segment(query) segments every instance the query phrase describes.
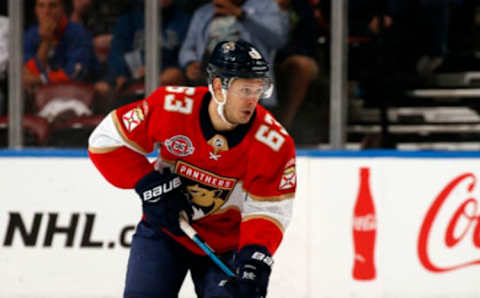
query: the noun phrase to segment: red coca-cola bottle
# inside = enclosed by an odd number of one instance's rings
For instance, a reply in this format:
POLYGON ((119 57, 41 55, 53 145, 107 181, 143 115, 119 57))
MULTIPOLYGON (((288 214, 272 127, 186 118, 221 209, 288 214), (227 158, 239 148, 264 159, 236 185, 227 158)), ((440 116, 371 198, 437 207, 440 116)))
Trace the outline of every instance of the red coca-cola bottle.
POLYGON ((358 192, 353 212, 353 230, 354 260, 352 275, 355 280, 373 280, 376 276, 374 257, 376 234, 376 215, 373 198, 370 189, 369 177, 371 169, 362 167, 360 170, 360 180, 358 192))

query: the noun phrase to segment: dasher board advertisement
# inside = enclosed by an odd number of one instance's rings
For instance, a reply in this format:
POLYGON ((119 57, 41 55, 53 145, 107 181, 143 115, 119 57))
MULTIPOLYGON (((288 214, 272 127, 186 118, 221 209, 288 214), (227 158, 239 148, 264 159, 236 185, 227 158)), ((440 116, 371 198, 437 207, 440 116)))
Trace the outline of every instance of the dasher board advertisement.
POLYGON ((310 242, 311 258, 310 276, 312 287, 311 297, 480 297, 480 213, 478 202, 480 195, 477 178, 480 174, 480 159, 396 158, 368 159, 320 159, 310 160, 309 199, 310 224, 312 230, 310 242))
MULTIPOLYGON (((480 154, 459 158, 454 155, 423 156, 395 154, 366 155, 313 153, 301 154, 297 160, 298 187, 292 221, 276 254, 267 297, 284 298, 423 297, 480 297, 480 220, 478 178, 480 174, 480 154)), ((140 201, 133 191, 115 189, 103 179, 83 153, 75 153, 71 156, 48 154, 27 157, 11 151, 0 158, 0 298, 49 297, 121 297, 130 242, 141 213, 140 201)), ((186 281, 179 298, 195 298, 191 282, 186 281)))

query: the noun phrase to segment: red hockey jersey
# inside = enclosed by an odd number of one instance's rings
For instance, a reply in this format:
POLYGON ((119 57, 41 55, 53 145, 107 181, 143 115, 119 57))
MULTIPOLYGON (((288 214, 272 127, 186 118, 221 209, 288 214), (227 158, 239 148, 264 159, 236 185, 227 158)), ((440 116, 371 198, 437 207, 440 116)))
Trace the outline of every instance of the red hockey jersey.
MULTIPOLYGON (((217 131, 213 128, 208 113, 208 107, 211 97, 207 87, 161 87, 144 100, 124 106, 110 113, 89 137, 89 154, 96 167, 110 183, 121 188, 133 188, 137 181, 155 168, 144 156, 159 147, 159 162, 166 163, 182 178, 191 197, 194 212, 192 225, 203 239, 215 250, 221 253, 251 244, 263 245, 273 254, 280 244, 284 231, 290 220, 296 187, 295 152, 293 140, 269 112, 259 105, 248 124, 238 126, 232 131, 217 131)), ((195 253, 202 253, 188 237, 171 236, 195 253)))

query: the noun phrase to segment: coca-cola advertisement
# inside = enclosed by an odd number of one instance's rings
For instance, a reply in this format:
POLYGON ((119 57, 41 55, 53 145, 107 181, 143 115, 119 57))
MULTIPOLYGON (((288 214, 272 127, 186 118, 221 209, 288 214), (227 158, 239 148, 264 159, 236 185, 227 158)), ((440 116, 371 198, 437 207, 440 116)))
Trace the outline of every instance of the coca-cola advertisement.
POLYGON ((370 168, 366 167, 361 167, 359 173, 359 186, 353 211, 353 221, 352 228, 354 251, 354 263, 352 273, 353 279, 358 280, 373 280, 376 276, 375 262, 374 258, 377 227, 376 222, 377 222, 374 201, 370 189, 369 176, 370 178, 370 168))
POLYGON ((418 239, 418 254, 419 260, 424 268, 429 271, 435 273, 446 273, 450 271, 460 270, 469 266, 480 265, 480 253, 477 258, 467 259, 454 251, 460 252, 461 247, 469 247, 473 249, 480 249, 480 210, 478 210, 478 199, 475 194, 476 190, 477 178, 474 173, 467 172, 458 175, 448 182, 435 198, 427 211, 421 226, 418 239), (429 247, 436 245, 445 249, 444 254, 458 254, 457 258, 451 257, 451 262, 441 260, 430 252, 429 247), (436 243, 433 234, 437 231, 444 236, 440 243, 436 243), (441 224, 438 218, 442 218, 442 212, 447 220, 441 224))
POLYGON ((324 160, 312 163, 319 166, 314 172, 315 184, 310 187, 311 193, 318 189, 316 200, 310 212, 314 229, 311 237, 312 265, 310 273, 316 277, 311 281, 322 297, 480 297, 480 190, 478 178, 480 174, 480 161, 464 159, 416 158, 386 158, 384 159, 324 160))
POLYGON ((389 172, 390 177, 386 196, 388 207, 386 218, 382 219, 385 238, 381 245, 382 267, 392 274, 395 268, 396 274, 404 280, 413 283, 416 287, 404 288, 385 278, 387 287, 414 297, 420 297, 422 292, 430 296, 441 295, 448 297, 480 297, 479 282, 479 266, 480 252, 477 240, 479 236, 477 202, 479 195, 476 176, 480 174, 480 169, 473 167, 471 161, 463 160, 436 160, 424 161, 422 166, 419 162, 407 160, 404 165, 395 165, 389 172), (398 170, 401 176, 391 171, 398 170), (407 165, 412 166, 408 171, 407 165))

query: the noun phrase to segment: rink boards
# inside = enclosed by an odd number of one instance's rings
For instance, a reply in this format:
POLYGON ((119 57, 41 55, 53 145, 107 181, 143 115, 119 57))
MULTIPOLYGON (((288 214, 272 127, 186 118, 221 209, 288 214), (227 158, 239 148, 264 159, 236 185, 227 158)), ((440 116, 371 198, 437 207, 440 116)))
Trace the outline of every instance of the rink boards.
MULTIPOLYGON (((298 189, 292 222, 277 253, 269 290, 269 297, 279 298, 304 297, 319 298, 336 297, 480 297, 480 217, 478 175, 480 176, 480 153, 451 153, 377 151, 361 152, 299 151, 297 162, 298 189), (370 188, 375 204, 376 216, 375 263, 376 277, 367 281, 356 280, 352 274, 354 255, 352 231, 353 209, 359 186, 359 170, 362 166, 370 169, 370 188)), ((116 189, 107 184, 87 158, 85 151, 0 151, 0 297, 121 297, 129 244, 136 224, 140 218, 140 202, 133 191, 116 189)), ((186 282, 179 297, 194 297, 191 283, 186 282)))

